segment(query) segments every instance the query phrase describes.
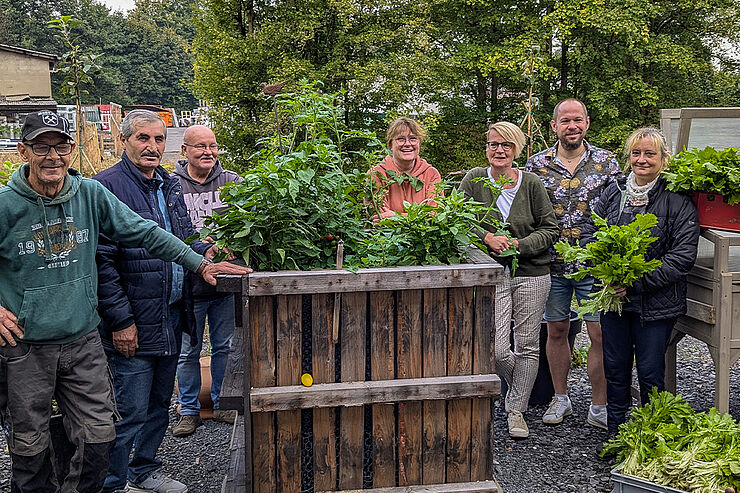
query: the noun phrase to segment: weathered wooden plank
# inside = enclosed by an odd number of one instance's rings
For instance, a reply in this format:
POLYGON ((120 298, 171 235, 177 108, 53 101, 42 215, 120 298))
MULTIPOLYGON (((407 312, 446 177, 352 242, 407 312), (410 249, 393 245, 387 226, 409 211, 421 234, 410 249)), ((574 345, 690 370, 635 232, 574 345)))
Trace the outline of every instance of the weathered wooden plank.
POLYGON ((251 395, 251 404, 253 411, 265 412, 298 409, 359 406, 369 404, 381 404, 398 402, 467 399, 479 396, 500 396, 500 380, 496 374, 488 375, 468 375, 444 377, 428 377, 416 379, 403 379, 336 383, 332 384, 315 384, 311 387, 293 386, 253 389, 251 395))
MULTIPOLYGON (((413 486, 368 489, 358 490, 345 490, 336 493, 502 493, 502 490, 496 481, 480 481, 482 482, 459 483, 413 486)), ((321 493, 329 493, 327 492, 318 492, 321 493)))
MULTIPOLYGON (((297 295, 277 296, 277 385, 281 387, 293 385, 300 381, 302 357, 302 295, 297 295)), ((276 413, 277 425, 277 463, 278 491, 283 491, 287 493, 300 491, 301 481, 301 411, 296 409, 276 413)))
MULTIPOLYGON (((275 354, 275 324, 273 312, 273 297, 250 297, 249 313, 251 374, 251 381, 253 388, 272 387, 276 384, 275 371, 276 367, 275 354)), ((256 493, 269 492, 277 492, 276 462, 274 413, 266 413, 252 412, 252 432, 253 488, 256 493)))
MULTIPOLYGON (((394 312, 395 304, 393 292, 385 291, 370 292, 370 307, 371 377, 374 381, 395 379, 394 365, 395 348, 394 337, 394 312)), ((394 406, 390 404, 379 404, 372 407, 373 424, 372 428, 375 447, 375 456, 373 474, 373 486, 378 487, 396 486, 395 462, 396 450, 394 406)))
POLYGON ((244 386, 244 344, 245 328, 239 325, 235 326, 223 381, 219 401, 219 408, 226 410, 237 410, 239 414, 243 414, 244 386))
MULTIPOLYGON (((312 370, 314 382, 320 384, 335 383, 335 349, 333 340, 332 319, 334 297, 329 294, 313 294, 312 299, 312 370)), ((314 409, 313 413, 314 455, 314 485, 316 489, 326 489, 331 490, 336 488, 336 452, 335 429, 336 409, 314 409)))
POLYGON ((474 264, 497 264, 495 260, 486 253, 476 247, 472 246, 466 249, 465 252, 467 256, 467 263, 474 264))
POLYGON ((232 431, 232 438, 229 447, 229 462, 226 475, 222 487, 222 493, 243 493, 246 491, 245 470, 245 441, 244 416, 238 416, 232 431))
MULTIPOLYGON (((473 310, 473 288, 456 288, 449 290, 448 329, 448 349, 447 356, 448 360, 447 371, 448 375, 470 375, 472 371, 472 364, 473 354, 472 347, 474 315, 473 310)), ((470 399, 448 401, 447 425, 446 481, 451 483, 456 482, 470 482, 471 421, 472 403, 470 399)))
MULTIPOLYGON (((423 298, 421 290, 407 290, 397 292, 398 305, 397 309, 396 334, 397 346, 397 375, 398 379, 419 378, 423 376, 422 368, 421 347, 423 298)), ((398 406, 398 485, 403 486, 421 484, 422 431, 421 426, 422 421, 421 402, 400 402, 398 406)))
MULTIPOLYGON (((447 333, 447 314, 448 306, 446 289, 430 289, 424 291, 424 327, 422 343, 423 359, 423 373, 425 378, 445 376, 447 359, 446 343, 447 333)), ((422 480, 423 484, 432 484, 445 483, 446 423, 446 403, 441 401, 423 402, 423 441, 422 480)))
MULTIPOLYGON (((497 264, 458 264, 454 265, 416 266, 400 268, 385 268, 361 269, 355 273, 345 270, 286 271, 274 272, 256 272, 245 276, 249 286, 249 296, 257 296, 283 294, 306 294, 338 292, 379 291, 435 288, 439 286, 460 287, 488 286, 500 283, 504 275, 503 268, 497 264)), ((227 278, 239 276, 223 276, 224 290, 234 283, 227 278)))
MULTIPOLYGON (((475 292, 475 321, 474 321, 472 370, 474 374, 494 374, 494 341, 491 336, 494 329, 494 311, 495 287, 476 287, 475 292)), ((491 399, 481 397, 472 401, 471 467, 471 480, 486 480, 493 479, 493 447, 494 441, 491 399)), ((491 398, 498 398, 500 394, 491 398)))
MULTIPOLYGON (((367 298, 367 293, 346 293, 342 296, 340 341, 341 347, 341 382, 355 382, 364 380, 365 373, 367 298)), ((359 407, 341 409, 339 454, 339 489, 362 488, 363 472, 363 443, 364 409, 359 407)))

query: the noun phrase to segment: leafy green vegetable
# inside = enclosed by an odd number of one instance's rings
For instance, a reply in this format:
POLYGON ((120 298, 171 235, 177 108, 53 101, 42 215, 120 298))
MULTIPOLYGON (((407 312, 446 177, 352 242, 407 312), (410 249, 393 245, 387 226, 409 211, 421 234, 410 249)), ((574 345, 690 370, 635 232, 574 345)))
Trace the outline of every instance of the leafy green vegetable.
POLYGON ((567 277, 580 280, 589 274, 600 282, 596 285, 602 289, 589 295, 591 299, 582 303, 578 310, 579 317, 601 311, 615 311, 621 314, 624 298, 614 297, 615 291, 612 286, 629 287, 647 273, 651 272, 661 265, 661 261, 656 259, 646 261, 645 256, 649 245, 658 239, 650 235, 650 228, 657 224, 657 217, 652 214, 637 214, 633 223, 619 226, 608 225, 607 221, 594 213, 592 217, 595 225, 600 228, 594 234, 595 240, 584 248, 561 241, 555 244, 555 248, 565 262, 579 261, 590 265, 567 277))
POLYGON ((632 410, 630 420, 620 426, 618 435, 604 446, 602 455, 610 453, 615 454, 622 473, 644 478, 656 483, 696 493, 720 492, 729 487, 740 489, 740 426, 729 414, 720 414, 714 407, 707 413, 696 413, 680 395, 676 396, 668 392, 659 392, 653 387, 650 397, 650 402, 643 406, 632 410))
MULTIPOLYGON (((385 155, 385 148, 374 134, 344 128, 341 124, 341 109, 336 105, 334 96, 321 94, 313 87, 307 85, 301 93, 280 95, 284 115, 290 117, 291 133, 281 138, 288 143, 286 152, 279 152, 279 144, 273 138, 258 154, 255 166, 246 171, 243 182, 227 184, 221 191, 222 202, 231 206, 226 212, 208 219, 200 234, 217 238, 217 246, 226 247, 260 270, 301 270, 334 268, 336 264, 336 243, 341 238, 344 246, 344 267, 353 270, 361 267, 453 263, 462 261, 461 247, 482 246, 475 232, 489 208, 467 200, 458 193, 435 197, 436 208, 426 203, 406 204, 406 213, 384 219, 376 226, 369 219, 382 199, 383 191, 366 171, 385 155)), ((388 180, 397 183, 407 180, 415 187, 424 185, 416 178, 393 173, 388 180)))
POLYGON ((668 183, 668 189, 675 192, 682 191, 695 191, 721 194, 730 205, 740 203, 740 157, 736 148, 729 148, 719 151, 711 147, 707 147, 703 150, 684 151, 672 157, 668 164, 668 168, 664 175, 668 183))
POLYGON ((15 163, 5 160, 0 167, 0 186, 5 186, 9 182, 13 172, 18 169, 22 165, 19 163, 15 163))

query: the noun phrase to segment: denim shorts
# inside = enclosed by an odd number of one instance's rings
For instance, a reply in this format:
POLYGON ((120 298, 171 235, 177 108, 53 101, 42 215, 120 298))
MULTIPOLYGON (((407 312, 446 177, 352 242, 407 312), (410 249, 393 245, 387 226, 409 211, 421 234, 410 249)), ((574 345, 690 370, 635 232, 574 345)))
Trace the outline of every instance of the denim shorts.
MULTIPOLYGON (((570 318, 571 305, 574 291, 579 305, 581 300, 586 299, 591 292, 594 281, 593 277, 586 277, 580 281, 578 281, 561 276, 551 275, 551 287, 548 299, 546 305, 544 317, 546 321, 552 322, 566 320, 570 318)), ((599 313, 593 313, 584 315, 584 321, 594 321, 598 322, 600 320, 599 313)))

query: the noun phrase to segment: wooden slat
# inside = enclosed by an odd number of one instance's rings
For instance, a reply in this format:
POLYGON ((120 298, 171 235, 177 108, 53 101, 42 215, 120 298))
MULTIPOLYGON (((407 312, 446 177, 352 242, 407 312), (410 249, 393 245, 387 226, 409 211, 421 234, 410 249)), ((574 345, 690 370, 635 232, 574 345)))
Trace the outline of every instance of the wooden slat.
MULTIPOLYGON (((494 481, 483 481, 479 482, 459 483, 416 486, 379 488, 359 490, 345 490, 337 493, 502 493, 500 486, 494 481)), ((329 493, 327 492, 318 492, 321 493, 329 493)))
MULTIPOLYGON (((473 288, 457 288, 449 290, 448 331, 448 360, 447 371, 448 375, 471 375, 472 369, 473 307, 473 288)), ((451 483, 456 482, 470 482, 471 418, 472 401, 468 399, 448 401, 447 428, 446 481, 451 483)))
POLYGON ((243 393, 244 381, 244 369, 243 365, 244 359, 244 349, 243 349, 245 329, 243 326, 235 326, 223 381, 219 401, 219 408, 226 410, 237 410, 240 415, 244 413, 243 407, 244 397, 243 393))
MULTIPOLYGON (((341 382, 347 382, 360 381, 364 380, 365 372, 367 297, 366 293, 345 293, 342 297, 340 345, 341 343, 341 382)), ((339 489, 361 488, 363 480, 363 457, 364 407, 354 407, 341 409, 339 456, 339 489)))
MULTIPOLYGON (((422 377, 421 345, 423 298, 421 290, 397 291, 397 320, 396 324, 397 336, 397 375, 398 379, 418 378, 422 377)), ((422 430, 422 414, 421 403, 417 401, 410 402, 400 402, 398 406, 398 483, 401 486, 421 484, 422 430)))
MULTIPOLYGON (((335 383, 335 349, 333 340, 332 319, 334 297, 329 294, 313 294, 312 299, 312 368, 314 383, 335 383)), ((336 488, 336 452, 335 429, 336 409, 314 409, 313 413, 314 455, 314 485, 316 489, 326 489, 331 490, 336 488)))
MULTIPOLYGON (((300 381, 302 357, 302 295, 297 295, 277 296, 277 385, 281 387, 293 385, 300 381)), ((301 413, 299 409, 277 412, 277 445, 278 491, 291 492, 300 492, 301 480, 301 413)))
MULTIPOLYGON (((249 323, 251 344, 251 378, 253 387, 272 387, 276 385, 275 370, 276 363, 275 358, 273 302, 272 297, 250 297, 249 316, 249 323)), ((276 473, 275 424, 274 413, 266 413, 254 412, 252 416, 252 426, 253 488, 256 493, 269 492, 277 492, 276 485, 277 480, 276 473)))
MULTIPOLYGON (((415 266, 400 268, 387 268, 361 269, 356 273, 345 270, 287 271, 273 272, 256 272, 246 276, 249 287, 249 296, 257 296, 283 294, 306 294, 338 292, 379 291, 435 288, 439 286, 458 287, 490 286, 501 282, 504 274, 502 266, 496 264, 459 264, 453 265, 415 266)), ((237 278, 241 276, 219 276, 219 282, 223 284, 223 289, 231 289, 235 282, 228 278, 237 278)))
MULTIPOLYGON (((447 357, 446 347, 447 329, 447 314, 448 306, 446 289, 430 289, 424 291, 424 325, 422 345, 423 361, 423 374, 425 378, 445 376, 447 357)), ((442 401, 423 402, 423 439, 422 478, 423 484, 437 484, 445 482, 446 423, 446 404, 442 401)))
POLYGON ((495 260, 486 253, 476 247, 470 247, 465 250, 467 257, 467 263, 474 264, 487 264, 498 265, 495 260))
MULTIPOLYGON (((376 291, 370 293, 371 378, 375 381, 382 380, 390 380, 395 377, 394 364, 395 349, 394 338, 394 293, 387 291, 376 291)), ((373 486, 378 487, 396 486, 395 461, 396 454, 395 437, 395 421, 393 404, 379 404, 373 406, 372 411, 373 422, 372 426, 375 450, 373 477, 373 486)))
POLYGON ((243 493, 246 491, 245 470, 245 443, 244 416, 238 416, 233 428, 232 437, 229 448, 229 460, 226 477, 222 486, 222 493, 243 493))
POLYGON ((315 384, 311 387, 295 386, 252 389, 251 404, 253 411, 267 412, 294 409, 323 408, 343 406, 360 406, 368 404, 380 404, 400 402, 466 399, 478 396, 500 396, 500 380, 496 374, 486 375, 467 375, 444 377, 427 377, 416 379, 401 379, 337 383, 333 384, 315 384))
MULTIPOLYGON (((490 398, 479 398, 472 401, 471 472, 471 479, 479 481, 493 479, 493 458, 494 442, 492 408, 490 398)), ((494 374, 494 341, 491 335, 494 328, 494 310, 495 288, 491 287, 477 287, 475 291, 475 318, 473 338, 473 348, 472 369, 474 374, 494 374)), ((500 390, 498 395, 491 397, 496 398, 500 396, 500 390)))
POLYGON ((711 324, 716 324, 715 310, 714 307, 708 304, 697 301, 691 299, 687 299, 687 311, 686 316, 711 324))

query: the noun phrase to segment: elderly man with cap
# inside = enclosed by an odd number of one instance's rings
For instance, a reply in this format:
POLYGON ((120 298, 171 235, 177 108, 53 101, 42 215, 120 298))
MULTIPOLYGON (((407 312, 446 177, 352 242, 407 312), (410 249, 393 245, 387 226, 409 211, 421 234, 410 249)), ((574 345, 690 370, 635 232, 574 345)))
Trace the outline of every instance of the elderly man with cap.
POLYGON ((113 392, 98 330, 96 252, 100 233, 132 247, 142 247, 162 260, 173 261, 215 283, 215 275, 221 273, 246 274, 248 269, 224 263, 211 264, 176 237, 132 211, 97 181, 85 179, 69 165, 75 145, 66 120, 48 111, 28 115, 22 128, 22 140, 17 150, 26 162, 13 175, 7 187, 0 189, 0 317, 0 423, 5 434, 12 462, 11 491, 41 493, 62 491, 83 493, 100 491, 108 468, 109 451, 115 437, 113 392), (66 434, 76 448, 67 477, 57 478, 52 466, 49 429, 52 398, 56 399, 64 419, 66 434))

